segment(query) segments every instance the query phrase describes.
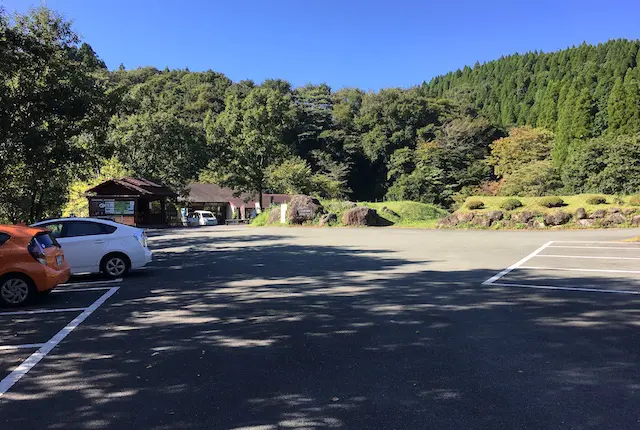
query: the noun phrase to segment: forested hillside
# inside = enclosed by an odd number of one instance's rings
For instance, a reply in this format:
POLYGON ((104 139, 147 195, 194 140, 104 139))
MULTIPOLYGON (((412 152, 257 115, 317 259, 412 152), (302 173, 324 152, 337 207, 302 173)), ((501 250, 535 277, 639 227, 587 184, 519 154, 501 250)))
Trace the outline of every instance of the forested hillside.
POLYGON ((461 100, 470 104, 493 123, 504 128, 516 125, 529 125, 554 131, 557 135, 556 157, 560 163, 567 157, 569 144, 572 140, 596 137, 606 133, 610 135, 633 134, 640 131, 640 41, 631 41, 620 39, 593 46, 585 44, 558 52, 516 54, 483 64, 465 68, 434 79, 424 86, 430 95, 461 100))
POLYGON ((555 53, 515 55, 433 79, 430 83, 406 89, 390 88, 371 93, 354 88, 334 90, 323 83, 296 88, 281 80, 235 82, 215 71, 161 70, 149 67, 129 70, 123 65, 110 72, 90 46, 79 39, 69 24, 49 9, 41 8, 13 20, 0 13, 0 95, 0 213, 0 219, 31 220, 77 210, 86 202, 82 192, 90 185, 112 176, 131 174, 163 182, 179 191, 191 180, 211 181, 249 192, 309 193, 324 197, 363 200, 414 200, 449 207, 466 195, 474 193, 536 195, 564 192, 636 193, 640 186, 640 110, 638 41, 615 40, 598 46, 584 45, 555 53))

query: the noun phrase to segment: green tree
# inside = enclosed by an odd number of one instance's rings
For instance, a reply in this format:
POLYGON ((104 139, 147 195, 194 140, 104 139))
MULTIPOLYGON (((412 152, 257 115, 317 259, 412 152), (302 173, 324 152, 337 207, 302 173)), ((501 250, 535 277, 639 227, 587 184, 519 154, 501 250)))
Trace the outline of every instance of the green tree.
POLYGON ((46 216, 58 215, 65 200, 68 184, 78 171, 97 161, 104 148, 103 142, 109 117, 116 101, 111 98, 108 78, 100 63, 89 61, 89 48, 81 46, 78 36, 72 31, 70 24, 49 9, 39 8, 18 16, 11 22, 0 12, 0 52, 2 59, 0 69, 0 172, 0 218, 7 218, 13 222, 22 221, 31 222, 46 216))
POLYGON ((191 125, 168 113, 145 113, 113 118, 112 123, 112 129, 109 135, 109 142, 114 149, 114 155, 126 169, 142 177, 158 181, 180 191, 191 180, 197 178, 200 172, 208 163, 210 156, 210 152, 206 142, 204 131, 201 127, 191 125))
POLYGON ((267 178, 268 170, 271 166, 279 164, 286 158, 291 155, 291 151, 284 142, 284 137, 295 125, 296 112, 291 96, 272 88, 255 87, 242 100, 235 94, 227 96, 225 110, 214 119, 209 118, 206 122, 207 138, 213 154, 209 169, 217 174, 223 184, 229 186, 238 192, 257 193, 261 202, 263 193, 268 185, 267 178))
POLYGON ((536 129, 529 126, 511 128, 508 136, 494 141, 491 145, 491 153, 488 161, 494 168, 495 175, 499 177, 512 174, 526 165, 530 163, 549 159, 554 143, 554 135, 550 131, 540 128, 536 129))

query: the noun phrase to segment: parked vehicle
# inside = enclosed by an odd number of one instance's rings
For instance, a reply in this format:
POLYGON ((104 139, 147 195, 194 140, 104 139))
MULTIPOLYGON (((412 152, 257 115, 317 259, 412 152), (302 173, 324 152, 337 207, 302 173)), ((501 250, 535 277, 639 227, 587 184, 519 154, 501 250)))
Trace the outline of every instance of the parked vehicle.
POLYGON ((152 254, 147 245, 147 237, 144 230, 107 220, 92 218, 64 218, 37 222, 34 226, 47 228, 61 245, 71 269, 72 274, 87 273, 103 273, 110 277, 118 277, 126 274, 129 270, 143 267, 152 261, 152 254))
POLYGON ((66 282, 70 276, 70 267, 65 258, 64 253, 60 246, 47 230, 40 228, 0 225, 0 304, 11 306, 18 306, 27 303, 38 293, 46 294, 61 283, 66 282))
POLYGON ((192 224, 202 226, 213 226, 218 225, 217 219, 213 213, 209 211, 200 210, 196 210, 193 214, 193 218, 194 220, 192 224))

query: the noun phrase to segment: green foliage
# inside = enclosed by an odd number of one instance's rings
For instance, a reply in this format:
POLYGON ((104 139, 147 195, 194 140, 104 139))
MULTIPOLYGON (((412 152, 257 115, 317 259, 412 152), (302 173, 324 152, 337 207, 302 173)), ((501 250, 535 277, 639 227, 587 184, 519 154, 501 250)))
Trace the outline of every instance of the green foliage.
POLYGON ((538 199, 538 203, 539 205, 547 208, 553 208, 565 206, 565 203, 563 199, 559 197, 555 196, 549 196, 538 199))
POLYGON ((597 195, 595 196, 591 196, 587 198, 586 202, 591 205, 596 205, 605 204, 607 203, 606 196, 597 195))
POLYGON ((484 208, 484 202, 477 200, 472 200, 467 202, 466 207, 471 210, 482 209, 484 208))
POLYGON ((505 176, 501 182, 499 190, 499 195, 536 196, 541 196, 556 193, 563 185, 558 171, 549 160, 545 160, 528 163, 512 173, 505 176))
POLYGON ((272 166, 280 163, 290 155, 290 150, 285 144, 285 136, 295 125, 295 109, 291 96, 283 93, 279 90, 266 87, 254 87, 245 98, 241 99, 236 95, 228 95, 225 110, 215 118, 209 116, 206 121, 207 138, 212 152, 212 158, 208 168, 217 173, 224 179, 223 185, 229 186, 239 192, 257 193, 261 197, 268 184, 268 170, 272 166))
POLYGON ((62 210, 62 216, 72 216, 84 217, 89 216, 88 200, 85 194, 87 190, 107 180, 115 178, 120 178, 125 176, 129 176, 133 173, 128 170, 115 158, 111 158, 104 161, 98 172, 85 180, 75 180, 69 185, 68 192, 68 200, 62 210))
POLYGON ((268 224, 269 212, 268 210, 264 210, 253 219, 250 224, 252 226, 265 226, 268 224))
POLYGON ((499 177, 512 174, 528 164, 546 160, 550 158, 551 151, 554 144, 554 134, 544 129, 535 129, 529 126, 511 128, 508 136, 494 141, 491 145, 491 153, 489 158, 489 162, 494 168, 495 175, 499 177))
POLYGON ((640 190, 640 142, 640 135, 611 137, 605 136, 576 144, 570 153, 562 171, 562 179, 568 192, 577 193, 631 194, 640 190))
POLYGON ((0 217, 15 222, 32 222, 44 217, 58 215, 66 196, 68 184, 78 172, 95 162, 104 149, 103 144, 107 123, 117 100, 111 92, 106 73, 88 45, 82 45, 68 22, 47 8, 35 9, 10 21, 0 7, 0 50, 2 57, 0 68, 0 187, 0 217))
POLYGON ((501 203, 500 207, 503 209, 510 211, 518 208, 523 206, 523 203, 519 200, 515 198, 507 198, 501 203))
POLYGON ((629 201, 629 205, 634 206, 640 206, 640 195, 634 195, 630 197, 629 201))

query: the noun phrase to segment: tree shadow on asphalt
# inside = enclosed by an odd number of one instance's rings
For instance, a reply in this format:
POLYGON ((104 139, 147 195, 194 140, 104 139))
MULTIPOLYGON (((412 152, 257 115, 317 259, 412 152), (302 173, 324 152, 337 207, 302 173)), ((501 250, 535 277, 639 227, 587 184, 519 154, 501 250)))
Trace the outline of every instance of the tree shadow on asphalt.
MULTIPOLYGON (((563 292, 480 286, 495 270, 432 271, 429 261, 412 261, 393 256, 392 251, 294 245, 286 236, 256 235, 240 237, 157 239, 154 268, 129 279, 120 292, 65 341, 12 392, 0 410, 7 428, 32 428, 35 420, 40 428, 75 427, 146 428, 546 428, 568 423, 575 428, 620 428, 635 425, 638 396, 638 318, 640 299, 632 296, 563 292)), ((610 288, 629 287, 629 280, 607 279, 610 288)), ((583 277, 580 282, 602 282, 602 278, 583 277)))

